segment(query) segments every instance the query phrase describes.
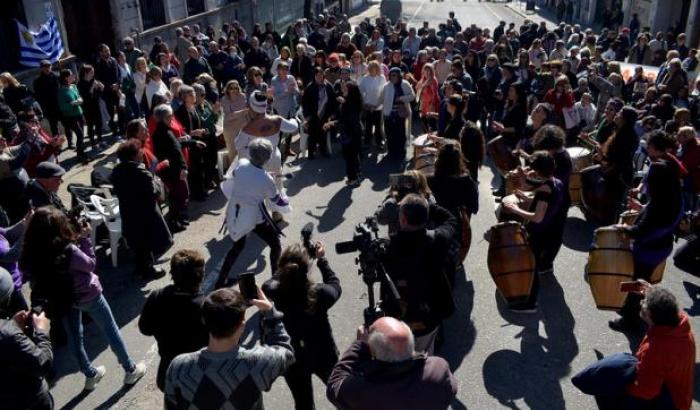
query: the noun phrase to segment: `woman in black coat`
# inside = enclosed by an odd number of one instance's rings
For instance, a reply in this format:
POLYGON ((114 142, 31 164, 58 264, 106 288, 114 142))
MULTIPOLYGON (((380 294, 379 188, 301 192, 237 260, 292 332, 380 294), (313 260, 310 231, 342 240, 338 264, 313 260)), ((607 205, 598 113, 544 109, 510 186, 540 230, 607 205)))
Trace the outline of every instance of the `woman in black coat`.
POLYGON ((342 291, 340 281, 330 267, 325 255, 325 251, 322 242, 314 242, 312 252, 317 259, 317 264, 323 279, 323 283, 313 283, 308 277, 311 266, 309 251, 300 244, 295 244, 284 250, 279 260, 279 268, 272 278, 264 283, 263 291, 275 304, 276 309, 284 313, 283 322, 294 348, 296 362, 286 371, 285 378, 294 398, 296 410, 307 410, 315 408, 314 404, 311 375, 316 374, 325 385, 338 358, 338 352, 328 317, 328 311, 339 299, 342 291))
POLYGON ((327 130, 333 127, 338 127, 340 132, 343 156, 345 160, 346 166, 347 185, 355 186, 359 185, 360 169, 360 160, 363 130, 361 118, 362 108, 362 97, 358 86, 353 80, 340 84, 340 91, 343 95, 336 98, 340 104, 338 120, 328 122, 323 128, 327 130))
POLYGON ((143 162, 140 141, 132 139, 120 145, 117 151, 119 162, 112 174, 112 181, 115 193, 119 201, 122 224, 122 232, 129 246, 135 252, 135 274, 146 277, 161 276, 162 272, 157 271, 154 267, 154 258, 164 253, 172 244, 173 240, 167 225, 161 213, 158 203, 160 189, 154 180, 153 176, 146 168, 143 162))

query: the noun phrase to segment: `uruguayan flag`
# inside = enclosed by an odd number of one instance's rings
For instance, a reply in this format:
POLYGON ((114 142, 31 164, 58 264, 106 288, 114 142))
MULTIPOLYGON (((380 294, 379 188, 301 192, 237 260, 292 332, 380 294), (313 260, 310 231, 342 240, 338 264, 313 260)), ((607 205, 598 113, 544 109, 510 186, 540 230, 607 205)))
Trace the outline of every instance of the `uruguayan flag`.
POLYGON ((20 64, 30 67, 39 67, 41 60, 48 60, 53 64, 60 58, 64 51, 63 44, 56 19, 52 16, 40 28, 38 32, 30 32, 27 27, 17 21, 20 46, 20 64))

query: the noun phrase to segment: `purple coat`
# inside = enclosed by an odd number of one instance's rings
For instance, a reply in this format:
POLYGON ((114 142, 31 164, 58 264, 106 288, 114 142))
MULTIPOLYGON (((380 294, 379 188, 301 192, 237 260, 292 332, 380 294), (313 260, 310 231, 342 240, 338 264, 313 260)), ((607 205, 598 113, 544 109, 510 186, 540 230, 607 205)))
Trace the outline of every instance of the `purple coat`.
POLYGON ((23 281, 23 276, 18 266, 18 262, 21 251, 22 239, 25 228, 24 222, 20 222, 9 228, 0 228, 0 267, 5 269, 11 274, 16 291, 22 288, 23 281))

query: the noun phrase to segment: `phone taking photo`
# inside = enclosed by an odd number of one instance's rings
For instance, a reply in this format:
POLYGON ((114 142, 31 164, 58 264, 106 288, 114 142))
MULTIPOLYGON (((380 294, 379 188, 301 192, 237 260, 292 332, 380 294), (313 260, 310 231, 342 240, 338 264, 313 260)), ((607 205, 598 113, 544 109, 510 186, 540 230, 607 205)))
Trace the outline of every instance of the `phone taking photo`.
POLYGON ((257 299, 257 288, 255 280, 255 274, 251 272, 252 273, 244 273, 239 276, 239 283, 238 281, 240 291, 243 297, 248 301, 253 299, 257 299))
POLYGON ((642 288, 642 284, 636 281, 632 281, 628 282, 621 282, 620 285, 620 292, 627 293, 636 293, 641 292, 642 288))

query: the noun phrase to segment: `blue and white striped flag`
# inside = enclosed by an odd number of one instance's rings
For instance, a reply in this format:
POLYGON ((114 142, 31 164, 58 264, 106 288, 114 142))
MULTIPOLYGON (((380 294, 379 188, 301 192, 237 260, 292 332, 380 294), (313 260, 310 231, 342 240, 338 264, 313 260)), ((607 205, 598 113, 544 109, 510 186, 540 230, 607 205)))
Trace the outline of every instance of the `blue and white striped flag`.
POLYGON ((19 63, 25 66, 32 67, 40 67, 40 60, 48 60, 52 63, 58 61, 64 51, 63 44, 58 26, 55 17, 51 16, 40 28, 38 32, 30 32, 29 29, 18 21, 16 21, 19 35, 20 51, 19 63))

